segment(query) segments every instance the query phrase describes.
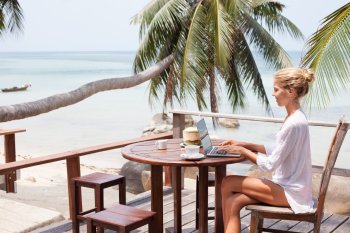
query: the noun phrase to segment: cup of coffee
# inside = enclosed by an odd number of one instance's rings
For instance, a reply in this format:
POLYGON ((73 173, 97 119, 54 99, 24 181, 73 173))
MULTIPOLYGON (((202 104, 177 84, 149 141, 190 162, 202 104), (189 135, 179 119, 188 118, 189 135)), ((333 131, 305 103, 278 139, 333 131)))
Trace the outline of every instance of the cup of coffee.
POLYGON ((200 146, 196 145, 186 145, 185 148, 185 154, 188 155, 195 155, 199 154, 200 146))
POLYGON ((159 140, 155 142, 155 144, 157 148, 157 149, 162 150, 168 149, 167 148, 167 139, 163 139, 165 140, 159 140))

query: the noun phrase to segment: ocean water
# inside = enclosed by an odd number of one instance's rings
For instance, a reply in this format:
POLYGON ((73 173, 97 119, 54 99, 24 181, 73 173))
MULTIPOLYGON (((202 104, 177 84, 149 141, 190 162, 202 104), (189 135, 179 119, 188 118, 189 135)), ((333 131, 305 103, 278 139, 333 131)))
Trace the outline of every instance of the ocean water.
MULTIPOLYGON (((141 136, 142 131, 149 123, 154 114, 162 111, 161 107, 156 105, 151 108, 148 102, 147 82, 136 87, 99 93, 76 104, 34 117, 4 123, 0 123, 0 128, 24 128, 28 131, 16 135, 16 146, 17 154, 26 157, 35 157, 57 153, 80 148, 134 138, 141 136)), ((17 86, 29 83, 33 86, 24 92, 0 93, 0 106, 9 105, 41 99, 56 94, 73 90, 86 83, 101 79, 117 77, 123 77, 132 75, 132 64, 135 52, 29 52, 27 53, 0 53, 0 88, 17 86)), ((280 126, 279 124, 263 123, 256 123, 241 121, 240 127, 236 129, 228 129, 220 128, 214 131, 211 125, 210 132, 221 138, 234 138, 262 143, 272 141, 280 126)), ((308 115, 310 119, 332 122, 336 122, 342 114, 350 115, 350 94, 348 88, 335 97, 326 109, 313 109, 308 115)), ((328 148, 334 129, 330 128, 310 127, 313 158, 313 163, 322 164, 328 148)), ((82 157, 81 162, 86 165, 91 166, 113 168, 120 168, 126 161, 120 154, 119 150, 110 151, 82 157)), ((247 92, 247 106, 244 110, 240 110, 236 113, 251 115, 268 116, 264 109, 251 92, 247 92)), ((267 67, 261 58, 257 56, 257 62, 262 75, 265 87, 267 93, 272 93, 272 79, 273 71, 267 67)), ((349 135, 345 140, 337 165, 339 167, 350 168, 350 142, 349 135)), ((220 113, 231 113, 230 107, 225 100, 225 86, 221 86, 221 92, 220 113)), ((271 104, 275 117, 282 117, 286 114, 283 109, 278 108, 272 96, 269 94, 271 104)), ((298 65, 300 58, 300 52, 290 52, 294 65, 298 65)), ((175 106, 182 109, 196 110, 195 104, 190 100, 186 107, 175 106)), ((229 168, 233 170, 241 169, 238 164, 229 168)), ((4 138, 0 138, 1 145, 4 138)))

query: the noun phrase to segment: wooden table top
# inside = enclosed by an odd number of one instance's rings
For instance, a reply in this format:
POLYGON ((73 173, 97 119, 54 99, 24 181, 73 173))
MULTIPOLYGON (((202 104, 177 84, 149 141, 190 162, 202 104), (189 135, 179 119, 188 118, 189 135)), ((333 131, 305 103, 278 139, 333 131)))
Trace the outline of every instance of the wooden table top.
POLYGON ((13 134, 17 133, 24 132, 27 130, 22 128, 18 128, 16 129, 0 129, 0 135, 6 135, 13 134))
MULTIPOLYGON (((244 158, 233 158, 225 157, 217 158, 207 157, 203 159, 194 161, 188 160, 183 159, 180 155, 184 153, 184 151, 179 144, 182 143, 182 139, 168 139, 167 148, 166 150, 158 150, 155 144, 156 140, 150 141, 142 142, 129 145, 123 148, 121 152, 124 158, 136 162, 154 165, 171 166, 189 166, 187 167, 196 166, 217 166, 227 164, 240 162, 246 159, 244 158)), ((212 140, 214 145, 217 145, 224 140, 212 140)), ((201 149, 201 154, 204 151, 201 149)))

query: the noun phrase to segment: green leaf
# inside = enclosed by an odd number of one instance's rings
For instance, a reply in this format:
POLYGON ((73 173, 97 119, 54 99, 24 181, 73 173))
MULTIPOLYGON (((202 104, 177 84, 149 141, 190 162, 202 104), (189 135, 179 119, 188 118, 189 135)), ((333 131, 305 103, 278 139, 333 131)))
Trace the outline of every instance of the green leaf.
POLYGON ((214 45, 215 51, 215 65, 222 67, 226 67, 228 64, 230 55, 232 52, 232 42, 231 40, 233 32, 231 23, 230 16, 225 10, 222 5, 220 0, 212 0, 209 11, 209 18, 212 23, 214 45))
POLYGON ((266 29, 262 26, 256 21, 246 12, 242 12, 242 31, 244 32, 245 36, 249 38, 249 43, 255 46, 258 50, 258 52, 262 54, 266 62, 275 69, 279 69, 293 66, 288 54, 273 38, 266 29))
POLYGON ((7 29, 12 33, 17 31, 19 32, 23 31, 23 23, 22 25, 23 17, 22 8, 17 0, 1 0, 0 3, 0 32, 7 29))
POLYGON ((316 80, 311 89, 310 94, 305 100, 310 106, 315 103, 319 107, 325 107, 330 101, 330 94, 335 95, 350 82, 350 2, 332 13, 323 20, 321 24, 321 28, 313 34, 311 38, 307 42, 307 51, 301 63, 301 66, 312 68, 315 72, 316 80))

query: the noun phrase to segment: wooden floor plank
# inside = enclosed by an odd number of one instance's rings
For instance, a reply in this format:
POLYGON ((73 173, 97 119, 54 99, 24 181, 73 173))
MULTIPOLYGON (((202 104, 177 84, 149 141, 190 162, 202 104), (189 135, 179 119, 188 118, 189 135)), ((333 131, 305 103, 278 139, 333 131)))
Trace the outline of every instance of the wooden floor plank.
MULTIPOLYGON (((295 226, 290 229, 291 231, 307 233, 308 232, 312 232, 312 231, 314 227, 313 223, 305 222, 299 222, 299 223, 295 225, 295 226)), ((322 220, 322 223, 328 219, 331 215, 326 213, 325 213, 322 220)))
POLYGON ((286 230, 286 231, 292 228, 298 224, 299 222, 300 221, 285 220, 282 220, 278 221, 268 227, 269 228, 271 229, 286 230))
MULTIPOLYGON (((350 218, 347 216, 335 215, 333 215, 327 219, 322 223, 320 231, 322 233, 327 233, 332 232, 340 226, 350 218)), ((350 228, 349 227, 348 232, 350 232, 350 228)))
MULTIPOLYGON (((195 228, 195 192, 192 190, 182 190, 182 233, 199 233, 195 228)), ((350 233, 350 220, 349 216, 334 215, 325 213, 321 227, 321 233, 350 233)), ((306 233, 307 232, 312 232, 313 228, 313 224, 305 222, 265 219, 264 222, 264 227, 273 229, 286 230, 306 233)), ((164 209, 164 228, 173 226, 173 197, 172 192, 168 192, 163 195, 164 209)), ((243 209, 241 212, 241 233, 249 233, 250 219, 250 211, 243 209)), ((144 209, 150 209, 150 197, 145 194, 144 200, 140 199, 134 202, 133 201, 133 206, 144 209)), ((132 232, 133 233, 148 233, 148 226, 144 226, 132 232)), ((214 232, 214 220, 208 220, 208 232, 210 233, 214 232)), ((208 196, 209 205, 212 205, 214 200, 214 195, 212 194, 208 196)), ((67 230, 56 228, 46 232, 64 232, 67 230)), ((86 225, 84 224, 81 228, 81 233, 86 233, 86 225)), ((212 216, 215 212, 211 210, 207 213, 212 216)), ((109 233, 114 231, 107 230, 104 232, 109 233)))
POLYGON ((349 233, 350 231, 350 218, 348 218, 343 224, 336 229, 335 230, 333 233, 349 233))
MULTIPOLYGON (((242 213, 241 216, 241 232, 249 232, 250 230, 250 222, 251 218, 250 211, 249 212, 248 210, 246 215, 242 217, 242 213)), ((279 221, 280 220, 272 219, 264 219, 264 225, 263 223, 264 228, 268 228, 275 224, 275 223, 279 221)))

